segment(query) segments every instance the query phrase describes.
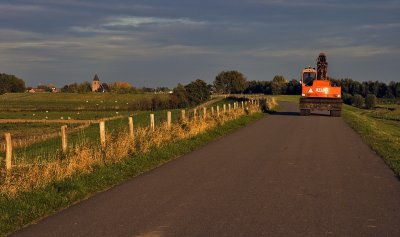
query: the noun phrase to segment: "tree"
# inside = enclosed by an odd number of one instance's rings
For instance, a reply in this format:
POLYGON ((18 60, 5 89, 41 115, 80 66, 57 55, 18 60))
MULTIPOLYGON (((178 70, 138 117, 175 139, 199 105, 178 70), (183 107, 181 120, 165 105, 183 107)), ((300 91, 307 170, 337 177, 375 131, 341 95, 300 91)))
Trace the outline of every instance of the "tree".
POLYGON ((170 102, 172 107, 184 108, 189 106, 189 103, 186 89, 185 88, 182 84, 179 83, 173 90, 173 94, 172 94, 170 102))
POLYGON ((92 91, 91 85, 90 83, 86 81, 87 82, 84 82, 80 84, 79 84, 77 89, 78 93, 87 93, 92 91))
POLYGON ((288 82, 287 81, 284 77, 285 76, 280 75, 276 75, 273 79, 271 84, 272 94, 276 95, 281 94, 285 94, 288 82))
POLYGON ((250 81, 247 83, 247 87, 244 91, 244 93, 249 94, 260 94, 265 93, 264 84, 263 82, 257 81, 250 81))
POLYGON ((376 96, 372 94, 368 94, 365 99, 365 107, 368 109, 374 108, 376 105, 377 98, 376 96))
POLYGON ((352 104, 356 107, 361 108, 363 107, 364 103, 364 98, 359 94, 357 94, 353 96, 352 104))
POLYGON ((347 93, 342 93, 342 99, 345 104, 351 105, 353 101, 353 96, 351 94, 347 93))
POLYGON ((8 93, 13 92, 25 92, 25 82, 21 79, 13 75, 10 75, 2 73, 1 75, 0 73, 0 94, 8 93))
POLYGON ((198 104, 209 99, 210 95, 210 93, 207 84, 203 80, 197 79, 196 81, 192 82, 185 86, 185 89, 187 93, 187 97, 190 104, 193 105, 198 104))
POLYGON ((301 86, 300 82, 295 79, 292 79, 287 85, 287 90, 286 94, 291 95, 300 95, 301 93, 301 86))
POLYGON ((135 91, 135 90, 132 85, 128 82, 114 82, 109 86, 112 92, 121 93, 131 93, 135 91))
POLYGON ((86 93, 91 92, 91 84, 88 82, 84 82, 80 84, 76 83, 71 84, 67 85, 64 86, 61 90, 61 92, 68 93, 86 93))
POLYGON ((247 84, 247 80, 245 76, 241 73, 238 71, 233 70, 235 71, 223 71, 219 73, 216 77, 214 81, 214 86, 217 92, 222 93, 242 93, 246 88, 247 84))

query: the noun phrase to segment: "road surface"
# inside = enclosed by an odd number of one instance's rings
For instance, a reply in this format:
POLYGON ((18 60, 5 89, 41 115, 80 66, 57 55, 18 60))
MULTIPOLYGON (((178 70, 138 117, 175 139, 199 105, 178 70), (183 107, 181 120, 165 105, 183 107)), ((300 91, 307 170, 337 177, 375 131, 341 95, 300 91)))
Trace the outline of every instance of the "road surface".
POLYGON ((362 142, 358 135, 347 126, 342 119, 321 115, 305 117, 298 116, 296 105, 285 104, 283 112, 269 116, 251 125, 152 171, 135 178, 49 217, 14 234, 14 236, 183 236, 400 236, 400 182, 382 160, 362 142))

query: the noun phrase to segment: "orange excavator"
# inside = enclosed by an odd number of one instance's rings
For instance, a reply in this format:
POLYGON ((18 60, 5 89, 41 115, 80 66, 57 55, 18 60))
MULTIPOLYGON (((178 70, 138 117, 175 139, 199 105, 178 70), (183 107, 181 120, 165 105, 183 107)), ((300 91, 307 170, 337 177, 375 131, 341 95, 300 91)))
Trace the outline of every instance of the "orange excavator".
POLYGON ((339 117, 341 116, 342 103, 341 94, 341 87, 332 86, 329 79, 327 75, 328 64, 326 60, 326 56, 324 53, 320 53, 317 59, 317 69, 309 67, 302 70, 302 79, 301 83, 302 87, 302 94, 300 98, 299 108, 300 110, 300 115, 306 116, 310 115, 312 110, 324 110, 330 112, 330 116, 339 117))

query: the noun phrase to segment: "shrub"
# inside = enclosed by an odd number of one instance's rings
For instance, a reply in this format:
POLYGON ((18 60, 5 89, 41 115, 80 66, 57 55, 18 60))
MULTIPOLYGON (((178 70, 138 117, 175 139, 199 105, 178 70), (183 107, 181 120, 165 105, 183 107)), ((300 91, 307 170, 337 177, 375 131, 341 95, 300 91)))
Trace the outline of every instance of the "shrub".
POLYGON ((376 105, 377 99, 375 95, 373 94, 368 94, 365 99, 365 105, 367 109, 370 109, 375 107, 376 105))
POLYGON ((344 103, 350 105, 352 104, 353 96, 351 94, 347 93, 343 93, 342 98, 344 103))
POLYGON ((355 94, 353 97, 352 101, 352 105, 356 106, 354 107, 362 108, 364 104, 364 98, 360 95, 359 94, 355 94))

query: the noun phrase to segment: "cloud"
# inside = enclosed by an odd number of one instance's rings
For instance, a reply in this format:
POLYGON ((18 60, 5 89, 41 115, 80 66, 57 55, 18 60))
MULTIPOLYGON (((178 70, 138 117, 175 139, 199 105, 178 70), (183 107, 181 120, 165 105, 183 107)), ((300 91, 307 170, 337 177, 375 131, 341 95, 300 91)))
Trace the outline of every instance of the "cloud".
POLYGON ((112 26, 121 26, 125 27, 127 26, 134 27, 138 27, 142 25, 153 24, 172 24, 195 25, 203 25, 206 23, 202 21, 195 21, 185 18, 175 18, 175 19, 151 17, 137 17, 133 16, 131 17, 120 17, 110 18, 108 23, 103 24, 103 26, 107 27, 112 26))
POLYGON ((0 13, 3 14, 11 14, 18 13, 31 12, 35 12, 44 10, 44 8, 40 6, 34 5, 22 5, 4 4, 0 4, 0 13))
MULTIPOLYGON (((328 55, 332 55, 338 58, 369 58, 377 56, 389 54, 393 54, 397 52, 400 52, 400 48, 388 47, 383 46, 381 47, 370 45, 359 45, 357 46, 351 46, 335 47, 325 48, 324 50, 328 55)), ((308 58, 313 57, 318 54, 321 50, 313 48, 303 48, 299 49, 297 48, 295 49, 265 49, 251 50, 244 52, 244 54, 255 57, 263 58, 276 59, 280 59, 284 58, 289 59, 294 58, 298 59, 303 58, 308 58)))
POLYGON ((70 27, 70 31, 80 33, 87 33, 110 34, 127 33, 131 32, 131 28, 136 28, 148 26, 169 27, 187 27, 192 29, 199 26, 203 26, 207 23, 203 21, 196 21, 185 18, 169 18, 147 17, 142 17, 131 16, 127 17, 110 17, 106 19, 100 20, 100 23, 95 24, 87 26, 74 26, 70 27))
POLYGON ((333 8, 347 10, 393 10, 400 9, 400 1, 383 1, 385 2, 378 1, 372 2, 374 1, 366 1, 358 2, 352 1, 352 2, 340 0, 331 1, 327 0, 251 0, 249 1, 258 4, 268 5, 282 7, 289 7, 293 8, 302 7, 314 7, 331 9, 333 8))
POLYGON ((364 29, 372 30, 376 30, 391 29, 400 28, 400 23, 398 22, 394 22, 396 23, 388 23, 372 24, 363 25, 361 28, 364 29))

